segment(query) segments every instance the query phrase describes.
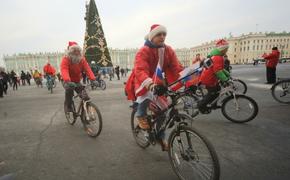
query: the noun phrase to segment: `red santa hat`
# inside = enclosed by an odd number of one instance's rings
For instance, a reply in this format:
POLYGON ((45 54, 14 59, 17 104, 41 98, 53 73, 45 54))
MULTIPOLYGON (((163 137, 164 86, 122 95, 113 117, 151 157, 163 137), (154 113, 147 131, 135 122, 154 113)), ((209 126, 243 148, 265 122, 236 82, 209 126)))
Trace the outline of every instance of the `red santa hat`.
POLYGON ((167 33, 167 31, 166 27, 159 24, 155 24, 151 26, 150 31, 145 37, 145 41, 146 40, 152 41, 153 37, 154 37, 159 33, 167 33))
POLYGON ((81 53, 82 50, 80 46, 75 42, 73 41, 69 41, 68 44, 68 48, 67 46, 68 52, 72 52, 73 50, 78 49, 81 53))
POLYGON ((223 39, 218 40, 216 41, 216 45, 215 45, 217 49, 219 49, 221 51, 228 48, 229 47, 229 43, 225 40, 223 39))

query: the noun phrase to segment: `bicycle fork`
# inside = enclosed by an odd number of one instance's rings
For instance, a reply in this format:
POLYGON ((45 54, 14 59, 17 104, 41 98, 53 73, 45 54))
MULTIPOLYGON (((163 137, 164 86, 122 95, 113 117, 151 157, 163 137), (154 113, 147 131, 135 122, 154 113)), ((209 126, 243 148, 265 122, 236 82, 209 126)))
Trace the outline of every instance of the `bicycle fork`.
MULTIPOLYGON (((180 128, 178 125, 176 130, 177 132, 177 136, 176 136, 178 144, 179 151, 180 153, 182 158, 186 161, 188 161, 192 159, 198 159, 194 154, 196 153, 193 150, 193 146, 191 142, 191 139, 188 133, 188 132, 185 131, 186 135, 186 139, 188 143, 188 145, 189 147, 185 149, 182 141, 180 135, 180 128)), ((178 159, 177 156, 176 159, 178 159)))
POLYGON ((89 120, 90 118, 88 113, 87 106, 88 101, 83 101, 83 106, 85 114, 86 120, 89 120))

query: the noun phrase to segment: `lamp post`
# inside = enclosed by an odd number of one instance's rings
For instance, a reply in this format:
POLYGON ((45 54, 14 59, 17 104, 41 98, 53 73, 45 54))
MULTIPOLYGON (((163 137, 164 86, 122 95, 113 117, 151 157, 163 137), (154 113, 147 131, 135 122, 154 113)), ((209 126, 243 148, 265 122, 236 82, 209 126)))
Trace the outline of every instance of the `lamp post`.
POLYGON ((285 46, 286 45, 281 45, 281 57, 279 58, 283 58, 283 50, 285 46))

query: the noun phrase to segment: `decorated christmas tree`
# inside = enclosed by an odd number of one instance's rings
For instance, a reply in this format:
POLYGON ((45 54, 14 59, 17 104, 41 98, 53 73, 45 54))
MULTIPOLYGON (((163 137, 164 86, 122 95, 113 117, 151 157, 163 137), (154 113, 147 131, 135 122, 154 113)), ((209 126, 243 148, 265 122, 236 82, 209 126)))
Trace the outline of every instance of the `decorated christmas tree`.
POLYGON ((95 61, 98 66, 103 67, 109 67, 113 66, 112 63, 111 59, 102 27, 102 26, 98 12, 96 5, 94 0, 90 0, 89 4, 86 5, 86 18, 85 16, 86 24, 86 30, 84 44, 84 50, 85 56, 88 62, 95 61))

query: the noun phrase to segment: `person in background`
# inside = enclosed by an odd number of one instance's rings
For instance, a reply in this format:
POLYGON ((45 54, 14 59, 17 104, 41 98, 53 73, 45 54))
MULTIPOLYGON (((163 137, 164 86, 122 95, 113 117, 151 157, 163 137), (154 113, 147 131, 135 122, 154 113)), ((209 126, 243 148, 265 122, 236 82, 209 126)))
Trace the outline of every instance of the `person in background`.
POLYGON ((25 82, 27 78, 26 79, 26 75, 22 69, 21 74, 20 76, 22 85, 25 86, 26 83, 25 82))
POLYGON ((32 77, 30 73, 27 71, 26 75, 26 79, 29 86, 31 85, 30 81, 32 77))
POLYGON ((267 82, 264 83, 266 84, 272 84, 276 82, 276 67, 278 63, 280 55, 280 52, 279 52, 277 47, 273 47, 272 50, 273 51, 269 54, 265 54, 265 52, 262 56, 266 61, 266 76, 267 82))
POLYGON ((12 84, 13 88, 13 90, 17 90, 18 89, 17 80, 17 75, 14 71, 13 69, 10 74, 11 74, 12 82, 13 86, 12 84))

